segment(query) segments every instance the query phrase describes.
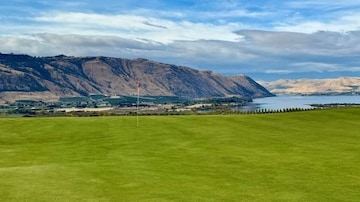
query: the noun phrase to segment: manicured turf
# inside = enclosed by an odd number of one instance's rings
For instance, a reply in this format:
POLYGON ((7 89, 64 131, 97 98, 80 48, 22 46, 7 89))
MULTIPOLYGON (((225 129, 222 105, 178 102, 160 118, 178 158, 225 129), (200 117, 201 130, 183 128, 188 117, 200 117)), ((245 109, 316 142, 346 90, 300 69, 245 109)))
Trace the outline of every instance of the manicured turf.
POLYGON ((360 108, 274 114, 227 116, 182 116, 140 117, 140 126, 136 128, 136 117, 57 118, 0 118, 0 201, 164 201, 330 201, 360 201, 360 108))

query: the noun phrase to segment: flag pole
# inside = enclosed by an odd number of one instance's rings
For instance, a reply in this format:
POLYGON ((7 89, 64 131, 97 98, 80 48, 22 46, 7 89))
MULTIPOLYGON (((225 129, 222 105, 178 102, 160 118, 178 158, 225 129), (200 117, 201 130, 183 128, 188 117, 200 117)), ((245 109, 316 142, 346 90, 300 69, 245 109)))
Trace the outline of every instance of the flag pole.
POLYGON ((139 125, 139 100, 140 88, 140 84, 141 83, 137 82, 137 128, 139 125))

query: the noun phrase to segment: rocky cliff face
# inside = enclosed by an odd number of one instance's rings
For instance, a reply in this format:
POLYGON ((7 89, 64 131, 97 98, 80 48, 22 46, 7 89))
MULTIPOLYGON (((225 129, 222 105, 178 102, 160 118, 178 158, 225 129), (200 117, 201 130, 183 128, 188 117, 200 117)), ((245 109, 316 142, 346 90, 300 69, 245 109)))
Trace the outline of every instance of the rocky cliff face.
POLYGON ((275 94, 342 94, 346 93, 350 94, 355 93, 357 94, 360 93, 360 78, 355 77, 349 78, 340 77, 335 79, 296 79, 298 80, 283 79, 271 82, 265 82, 259 81, 260 84, 264 86, 268 89, 275 94))
POLYGON ((250 98, 270 96, 273 95, 264 88, 247 76, 242 76, 226 77, 210 71, 199 71, 186 67, 160 63, 143 59, 137 59, 131 60, 127 59, 104 57, 70 57, 66 56, 44 57, 33 57, 25 55, 0 54, 0 99, 5 97, 10 94, 15 97, 16 94, 20 96, 31 95, 41 95, 53 98, 57 97, 80 96, 86 96, 90 94, 127 95, 132 95, 137 93, 137 82, 141 83, 141 95, 156 95, 179 96, 194 98, 205 97, 240 96, 250 98))

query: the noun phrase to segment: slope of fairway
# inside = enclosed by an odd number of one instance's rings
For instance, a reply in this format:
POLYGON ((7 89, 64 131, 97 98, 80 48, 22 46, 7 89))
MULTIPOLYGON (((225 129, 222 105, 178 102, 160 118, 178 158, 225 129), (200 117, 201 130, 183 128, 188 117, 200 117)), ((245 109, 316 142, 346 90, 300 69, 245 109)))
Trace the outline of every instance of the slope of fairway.
POLYGON ((140 117, 140 126, 136 128, 136 117, 57 118, 0 118, 0 201, 232 201, 360 201, 360 108, 275 114, 224 116, 164 116, 140 117))

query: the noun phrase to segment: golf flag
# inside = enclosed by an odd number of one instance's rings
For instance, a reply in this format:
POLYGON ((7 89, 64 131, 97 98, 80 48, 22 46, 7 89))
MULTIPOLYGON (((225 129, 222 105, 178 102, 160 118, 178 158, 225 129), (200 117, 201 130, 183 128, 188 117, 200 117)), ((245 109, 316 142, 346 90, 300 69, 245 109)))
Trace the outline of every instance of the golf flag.
POLYGON ((139 111, 139 102, 140 88, 140 82, 137 82, 137 92, 138 90, 137 95, 137 105, 136 109, 137 113, 136 111, 137 117, 137 128, 139 125, 139 115, 138 117, 139 111))
POLYGON ((140 92, 140 82, 137 82, 137 89, 139 95, 140 92))

